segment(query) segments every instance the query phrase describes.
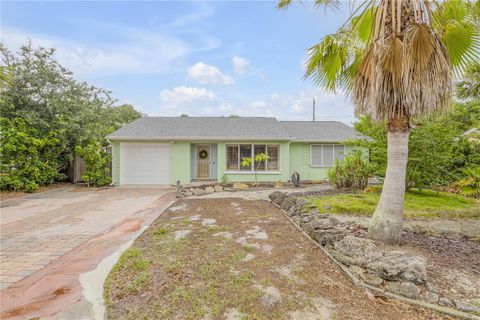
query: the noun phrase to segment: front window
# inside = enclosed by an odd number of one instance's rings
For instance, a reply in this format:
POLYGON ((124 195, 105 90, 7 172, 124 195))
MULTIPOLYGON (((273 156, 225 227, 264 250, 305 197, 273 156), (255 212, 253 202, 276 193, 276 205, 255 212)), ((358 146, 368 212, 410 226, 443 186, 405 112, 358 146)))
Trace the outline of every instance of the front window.
MULTIPOLYGON (((240 154, 240 162, 245 158, 252 158, 252 145, 247 145, 243 144, 239 146, 240 154)), ((252 169, 251 165, 250 167, 242 166, 240 164, 240 171, 251 171, 252 169)))
POLYGON ((259 144, 228 144, 226 147, 226 167, 227 171, 232 171, 253 172, 257 167, 257 171, 269 172, 267 171, 275 172, 279 171, 279 145, 259 144), (268 159, 259 163, 252 163, 250 167, 241 166, 242 158, 250 158, 254 160, 255 156, 262 153, 268 155, 268 159))
POLYGON ((311 156, 310 157, 310 165, 313 167, 330 167, 334 165, 335 161, 343 161, 344 155, 345 146, 340 144, 316 144, 310 146, 311 150, 310 151, 311 156))
POLYGON ((227 170, 238 170, 238 166, 239 160, 238 154, 239 150, 238 145, 227 145, 227 161, 226 166, 227 170))

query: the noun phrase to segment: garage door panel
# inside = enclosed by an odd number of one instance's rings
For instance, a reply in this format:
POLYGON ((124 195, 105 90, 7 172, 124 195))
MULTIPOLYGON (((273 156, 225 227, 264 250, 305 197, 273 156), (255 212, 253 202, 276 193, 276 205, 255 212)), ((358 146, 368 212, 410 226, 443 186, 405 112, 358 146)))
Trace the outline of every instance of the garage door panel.
POLYGON ((121 151, 120 153, 121 157, 120 165, 121 169, 121 175, 120 184, 170 184, 170 174, 171 170, 170 163, 170 145, 158 143, 125 143, 120 145, 121 151))

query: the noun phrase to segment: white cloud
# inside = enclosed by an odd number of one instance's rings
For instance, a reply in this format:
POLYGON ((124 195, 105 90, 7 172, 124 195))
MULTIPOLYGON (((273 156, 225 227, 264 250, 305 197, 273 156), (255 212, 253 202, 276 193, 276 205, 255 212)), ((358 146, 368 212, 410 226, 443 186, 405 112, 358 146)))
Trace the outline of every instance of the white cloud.
POLYGON ((310 121, 312 118, 312 97, 315 96, 316 102, 316 120, 327 120, 342 121, 348 124, 354 120, 352 103, 342 93, 334 94, 325 94, 318 90, 304 90, 294 93, 289 94, 283 93, 274 93, 267 95, 262 99, 254 99, 250 101, 240 101, 230 96, 217 96, 213 91, 202 88, 181 86, 170 90, 163 90, 161 93, 161 107, 153 114, 158 115, 166 115, 177 116, 182 113, 186 113, 192 116, 227 116, 231 114, 235 114, 241 116, 251 116, 274 117, 280 120, 297 120, 310 121))
POLYGON ((234 83, 234 79, 229 76, 223 74, 218 68, 214 66, 208 65, 202 62, 198 62, 188 68, 187 77, 196 81, 201 84, 226 85, 230 85, 234 83))
POLYGON ((205 88, 181 86, 178 86, 172 89, 165 89, 160 92, 160 107, 153 111, 151 115, 170 116, 178 116, 181 114, 187 114, 191 116, 217 116, 228 110, 232 109, 232 106, 226 103, 221 103, 214 92, 205 88))
POLYGON ((179 86, 172 89, 165 89, 161 91, 160 95, 160 99, 164 104, 164 106, 175 109, 182 106, 186 104, 203 104, 218 100, 213 91, 203 88, 179 86))
POLYGON ((220 45, 220 41, 215 38, 204 35, 198 35, 195 41, 177 35, 173 32, 161 31, 154 31, 147 29, 134 28, 120 25, 110 25, 93 23, 85 29, 95 27, 98 34, 105 32, 117 35, 109 42, 82 42, 66 38, 31 32, 16 28, 2 27, 2 42, 11 50, 16 50, 30 39, 33 46, 56 47, 56 57, 59 62, 80 76, 96 76, 126 74, 158 74, 172 72, 185 56, 196 51, 209 50, 220 45))
POLYGON ((250 61, 245 58, 238 56, 234 56, 232 59, 233 66, 234 70, 237 74, 244 74, 248 72, 250 65, 250 61))

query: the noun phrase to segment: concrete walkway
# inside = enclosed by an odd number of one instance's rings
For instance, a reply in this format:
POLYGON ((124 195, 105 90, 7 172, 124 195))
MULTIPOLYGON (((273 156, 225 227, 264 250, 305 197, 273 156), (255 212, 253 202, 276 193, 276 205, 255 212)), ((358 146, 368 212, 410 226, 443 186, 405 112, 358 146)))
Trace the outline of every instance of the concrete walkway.
POLYGON ((0 278, 2 287, 1 298, 1 318, 29 319, 35 317, 61 317, 57 319, 94 319, 91 301, 84 297, 84 292, 88 292, 88 283, 82 285, 79 280, 81 275, 96 269, 101 261, 114 253, 136 236, 168 207, 174 199, 173 189, 168 187, 160 188, 138 188, 78 189, 71 186, 1 202, 1 234, 0 243, 1 253, 0 278))

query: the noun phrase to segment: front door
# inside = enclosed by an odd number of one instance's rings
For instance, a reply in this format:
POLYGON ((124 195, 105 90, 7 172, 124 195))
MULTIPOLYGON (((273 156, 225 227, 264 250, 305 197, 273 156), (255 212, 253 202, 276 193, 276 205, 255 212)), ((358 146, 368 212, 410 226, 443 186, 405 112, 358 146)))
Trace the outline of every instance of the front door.
POLYGON ((211 147, 211 145, 207 144, 205 145, 196 145, 196 179, 211 179, 210 172, 211 147))

